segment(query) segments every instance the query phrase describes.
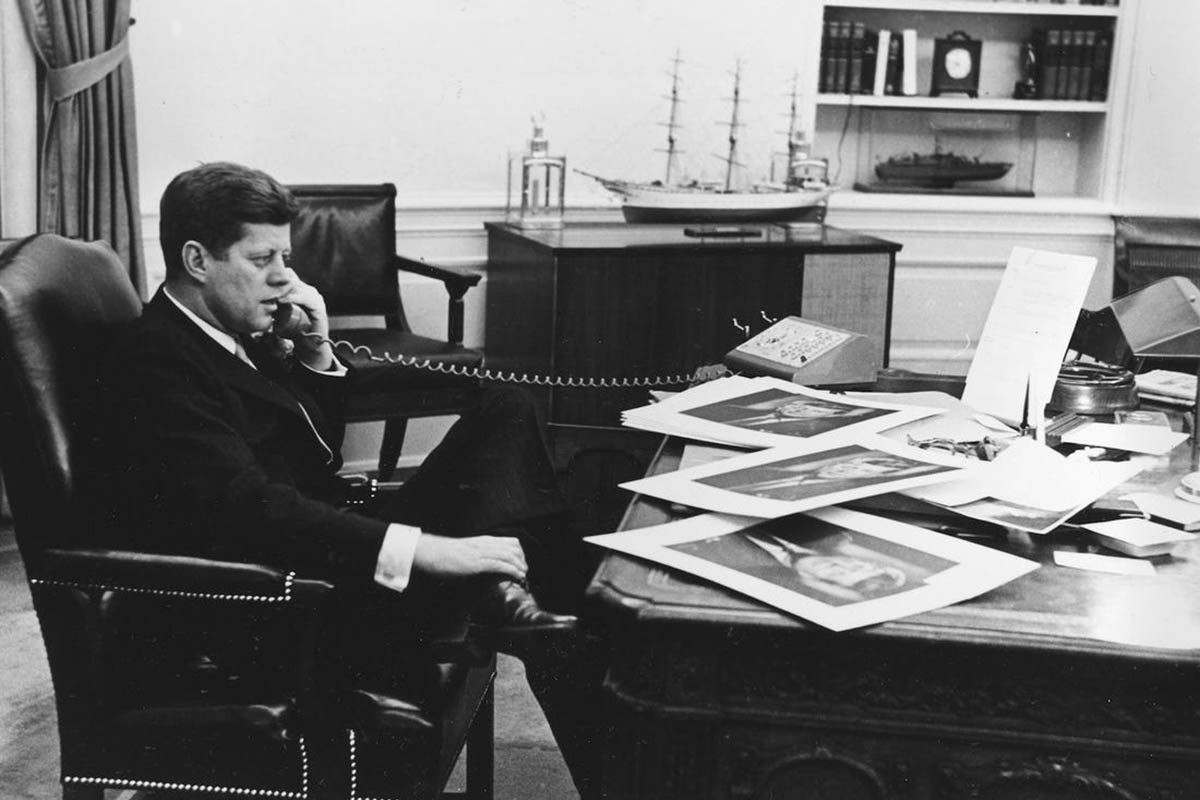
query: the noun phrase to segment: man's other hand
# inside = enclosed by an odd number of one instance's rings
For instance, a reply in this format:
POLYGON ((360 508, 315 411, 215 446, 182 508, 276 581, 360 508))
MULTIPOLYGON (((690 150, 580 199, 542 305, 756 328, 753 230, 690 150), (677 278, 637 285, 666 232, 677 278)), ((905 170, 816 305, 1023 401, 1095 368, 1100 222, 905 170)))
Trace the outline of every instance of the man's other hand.
POLYGON ((524 581, 528 569, 522 547, 515 537, 478 536, 463 538, 453 538, 423 533, 417 539, 413 562, 413 568, 427 575, 450 577, 462 577, 487 574, 503 576, 518 581, 524 581))

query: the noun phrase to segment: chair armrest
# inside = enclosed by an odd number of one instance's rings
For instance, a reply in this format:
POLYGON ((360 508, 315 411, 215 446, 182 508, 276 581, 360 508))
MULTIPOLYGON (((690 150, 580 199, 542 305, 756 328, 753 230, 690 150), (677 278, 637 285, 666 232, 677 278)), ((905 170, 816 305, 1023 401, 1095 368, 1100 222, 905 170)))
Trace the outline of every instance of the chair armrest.
POLYGON ((448 309, 447 341, 455 345, 462 345, 464 326, 464 295, 472 287, 479 283, 482 277, 478 274, 445 266, 415 260, 397 255, 396 260, 397 269, 422 275, 442 281, 449 296, 448 309))
POLYGON ((98 548, 48 549, 39 556, 30 577, 31 583, 37 583, 204 599, 277 603, 291 603, 307 607, 320 607, 333 587, 327 581, 297 578, 292 572, 262 565, 185 556, 166 555, 98 548))
POLYGON ((439 280, 447 285, 447 290, 453 294, 455 290, 463 293, 480 282, 481 276, 477 273, 449 266, 430 263, 422 260, 417 260, 397 255, 396 260, 398 270, 410 272, 439 280))

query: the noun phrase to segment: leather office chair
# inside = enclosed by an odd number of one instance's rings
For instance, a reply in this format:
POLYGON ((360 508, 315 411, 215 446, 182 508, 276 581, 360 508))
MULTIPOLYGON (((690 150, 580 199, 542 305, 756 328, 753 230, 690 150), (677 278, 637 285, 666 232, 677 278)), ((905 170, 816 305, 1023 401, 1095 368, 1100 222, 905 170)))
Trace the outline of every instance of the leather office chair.
POLYGON ((100 800, 106 787, 160 790, 207 797, 342 798, 432 798, 440 795, 464 742, 468 742, 467 793, 459 797, 491 798, 493 654, 428 660, 432 682, 382 693, 325 686, 316 658, 332 586, 269 566, 103 548, 91 542, 97 521, 89 518, 79 477, 89 461, 87 412, 92 386, 88 374, 114 326, 137 317, 142 306, 116 254, 104 243, 85 244, 42 233, 0 252, 0 462, 9 493, 18 545, 25 567, 53 678, 61 747, 61 778, 65 800, 100 800))
MULTIPOLYGON (((463 297, 481 276, 405 258, 396 254, 395 186, 388 183, 376 185, 291 185, 302 213, 292 226, 292 268, 323 294, 334 326, 336 317, 383 316, 384 327, 344 327, 335 329, 333 338, 369 348, 376 354, 415 356, 461 370, 481 367, 484 357, 479 351, 463 347, 463 297), (409 328, 399 290, 398 269, 441 280, 448 293, 448 329, 445 341, 417 335, 409 328)), ((338 348, 337 356, 354 367, 356 384, 347 401, 347 421, 354 422, 385 420, 384 434, 378 462, 379 480, 389 480, 398 462, 409 418, 458 414, 475 400, 480 385, 477 379, 371 359, 367 353, 338 348)))

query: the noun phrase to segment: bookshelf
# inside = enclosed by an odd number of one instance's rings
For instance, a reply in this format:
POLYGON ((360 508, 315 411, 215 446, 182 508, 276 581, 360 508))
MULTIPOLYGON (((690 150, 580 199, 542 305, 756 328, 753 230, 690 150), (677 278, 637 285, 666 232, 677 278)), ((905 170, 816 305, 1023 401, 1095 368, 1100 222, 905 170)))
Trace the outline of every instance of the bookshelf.
MULTIPOLYGON (((840 185, 839 204, 854 206, 857 196, 878 192, 949 197, 948 204, 965 195, 1002 198, 1019 199, 1031 208, 1052 201, 1077 200, 1085 203, 1108 200, 1114 181, 1120 129, 1115 111, 1126 81, 1121 73, 1133 0, 1122 0, 1118 6, 998 0, 849 0, 823 3, 815 37, 810 35, 812 72, 814 152, 830 159, 831 171, 840 185), (881 180, 875 167, 888 159, 937 152, 1013 166, 1001 180, 956 182, 951 187, 881 180), (960 30, 983 43, 979 61, 978 96, 930 96, 934 41, 960 30), (880 31, 915 30, 915 46, 905 63, 915 78, 908 87, 912 95, 879 93, 868 61, 880 31), (830 24, 862 26, 864 47, 858 91, 851 93, 849 79, 831 88, 828 34, 830 24), (1015 84, 1027 73, 1039 80, 1037 96, 1014 98, 1015 84), (1063 81, 1046 89, 1046 63, 1062 62, 1063 81), (1072 49, 1048 45, 1049 32, 1070 32, 1072 49), (1032 70, 1024 67, 1027 47, 1032 47, 1038 62, 1032 70), (1065 80, 1070 66, 1072 84, 1065 80)), ((874 199, 859 197, 868 206, 878 205, 874 199)))

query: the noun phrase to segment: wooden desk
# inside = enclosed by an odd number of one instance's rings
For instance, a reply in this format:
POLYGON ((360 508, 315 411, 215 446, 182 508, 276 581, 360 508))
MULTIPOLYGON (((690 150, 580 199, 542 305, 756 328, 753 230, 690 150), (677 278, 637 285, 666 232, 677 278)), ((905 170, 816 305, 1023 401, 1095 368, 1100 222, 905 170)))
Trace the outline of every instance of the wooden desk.
MULTIPOLYGON (((899 244, 829 227, 793 233, 774 225, 747 226, 762 234, 752 238, 719 239, 687 237, 683 225, 571 224, 559 231, 523 231, 510 225, 488 223, 488 273, 485 342, 490 369, 585 378, 632 378, 691 374, 699 366, 719 363, 726 352, 745 340, 734 320, 757 332, 768 326, 767 320, 794 314, 864 334, 871 338, 876 367, 888 364, 894 263, 899 244)), ((646 403, 647 388, 533 388, 544 404, 551 426, 617 426, 621 411, 646 403)))
MULTIPOLYGON (((700 799, 999 800, 1180 800, 1198 797, 1200 773, 1200 650, 1160 648, 1162 640, 1200 645, 1200 546, 1189 545, 1173 559, 1160 560, 1156 578, 1107 575, 1054 567, 1051 551, 1089 547, 1078 535, 1060 532, 1042 538, 1003 533, 993 544, 1044 563, 1042 568, 973 601, 874 627, 834 635, 709 584, 618 554, 608 554, 590 589, 594 609, 612 630, 614 659, 607 683, 621 714, 608 780, 609 798, 700 799)), ((672 519, 671 508, 650 498, 637 498, 621 526, 634 529, 672 519)), ((1186 467, 1189 447, 1181 445, 1170 462, 1138 478, 1140 487, 1167 488, 1186 467)), ((668 446, 655 458, 654 471, 670 470, 678 463, 679 446, 668 446)))

